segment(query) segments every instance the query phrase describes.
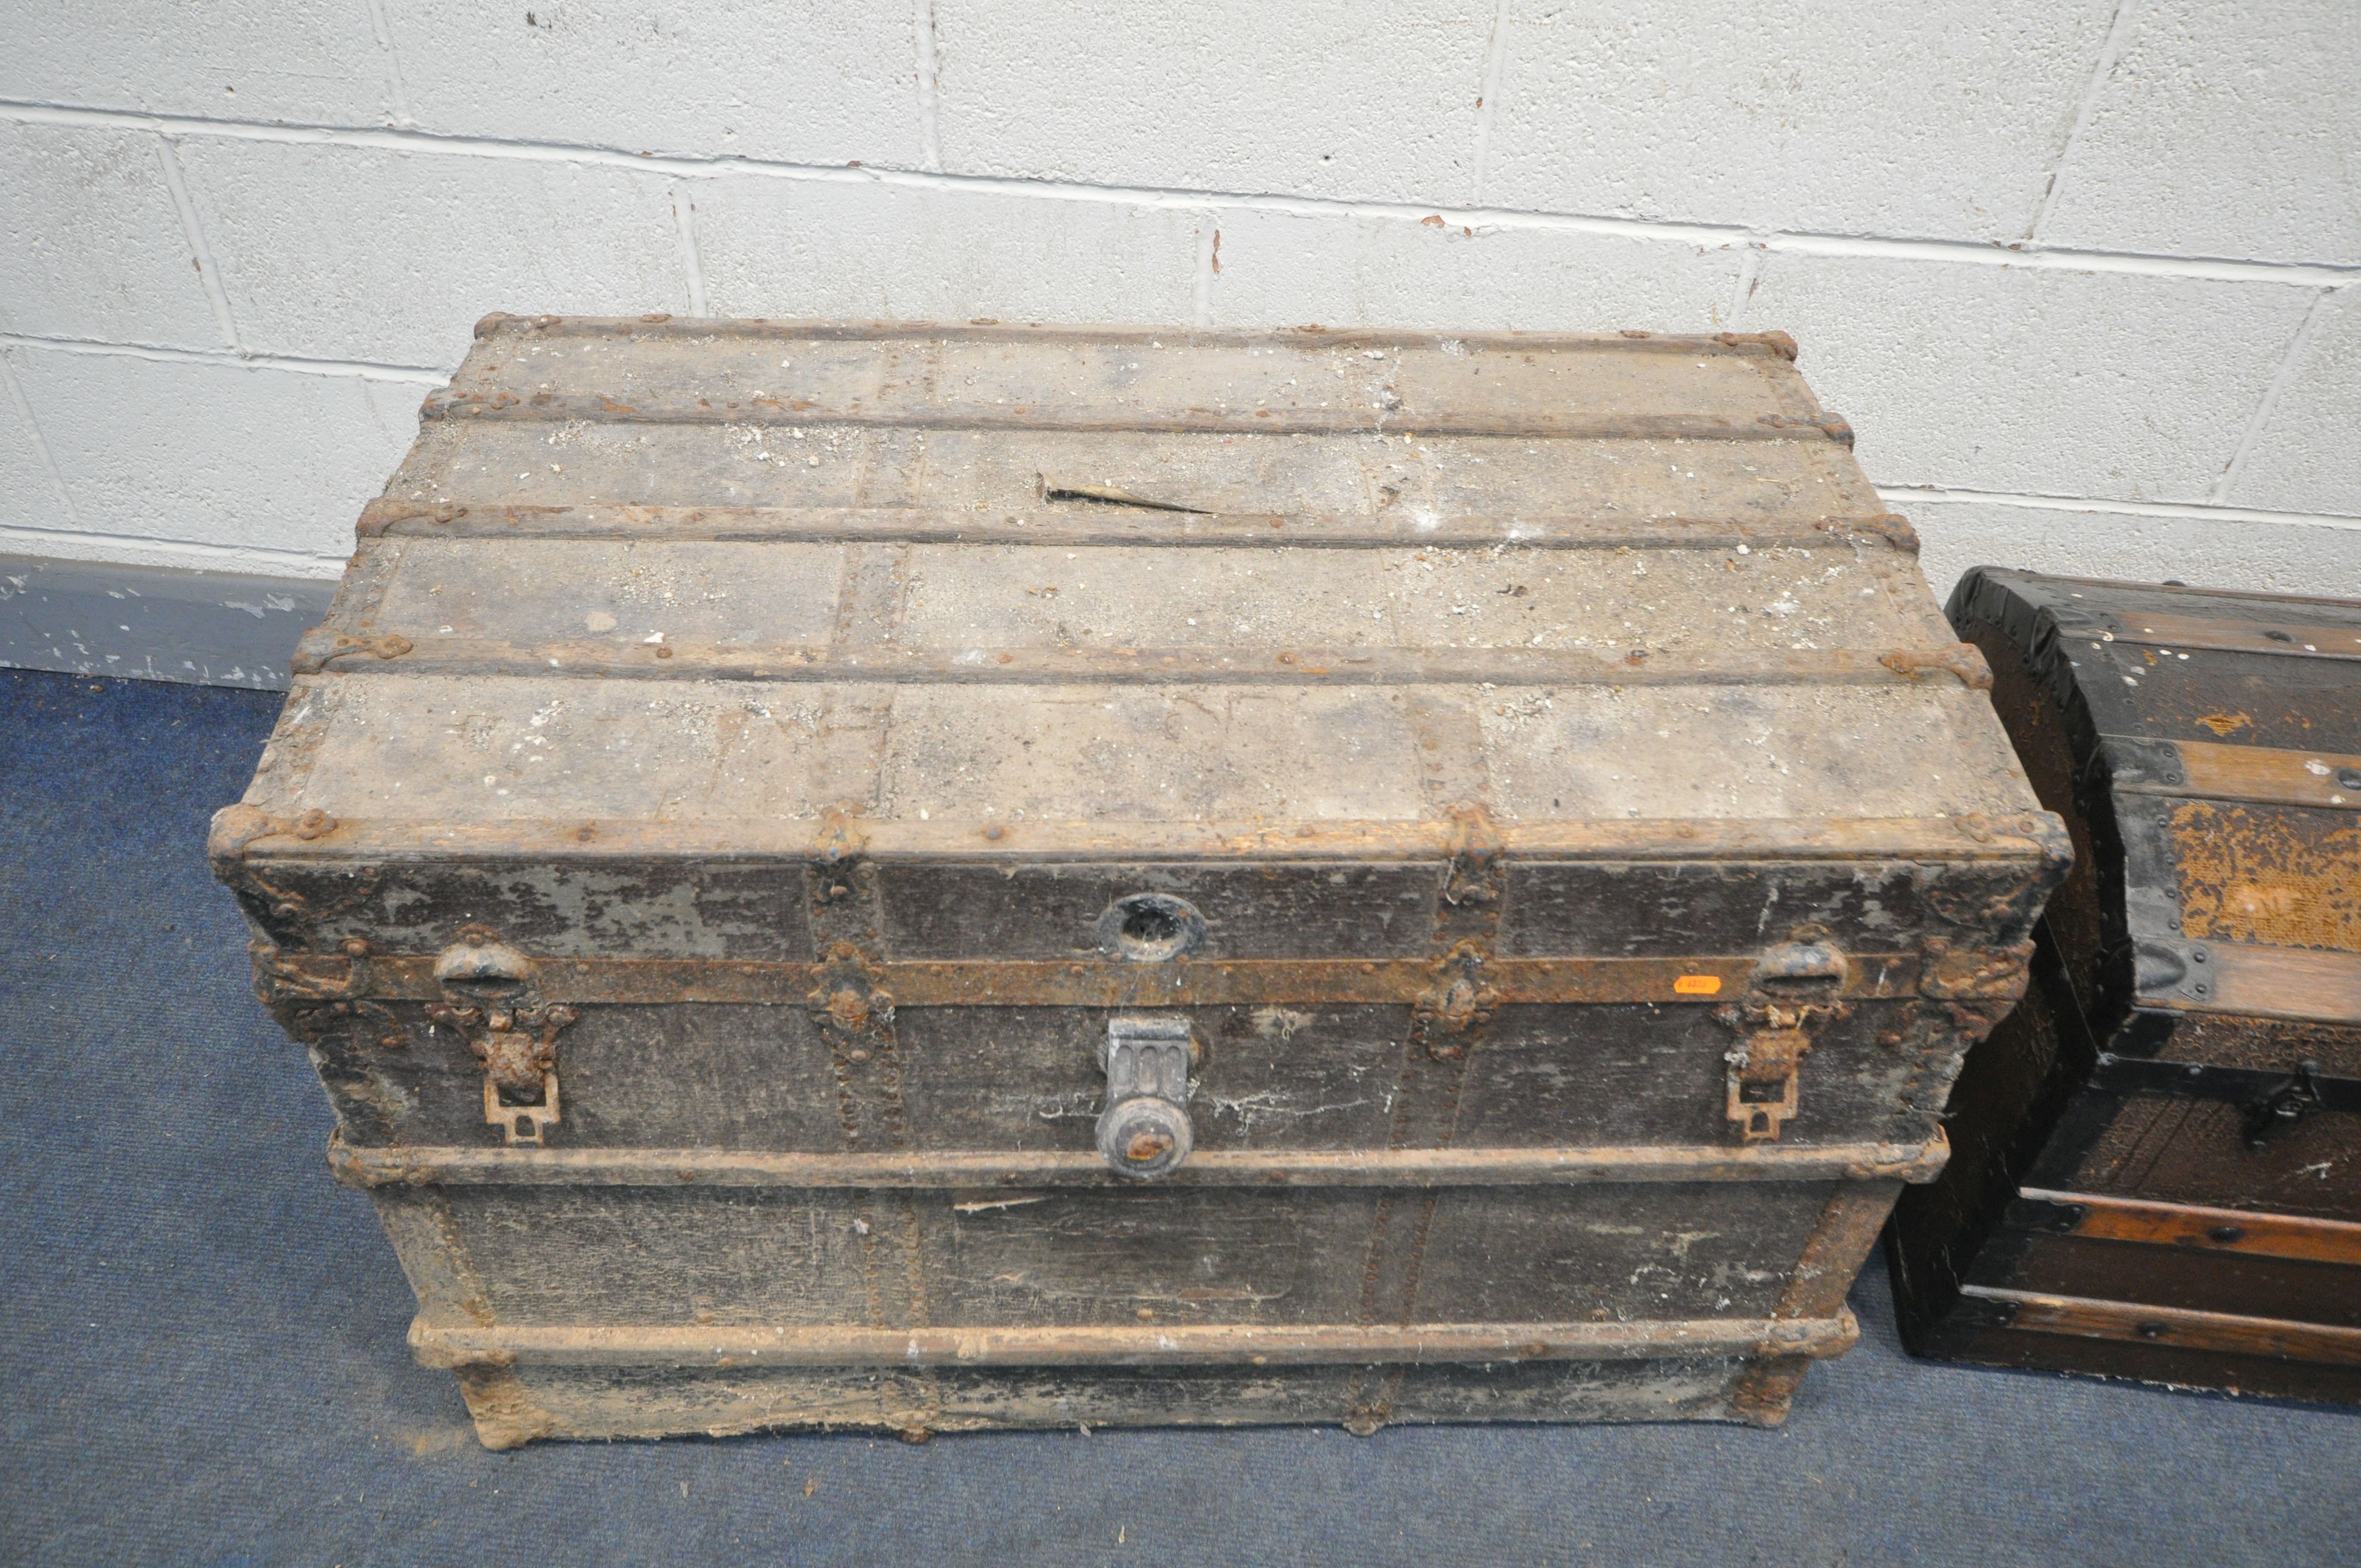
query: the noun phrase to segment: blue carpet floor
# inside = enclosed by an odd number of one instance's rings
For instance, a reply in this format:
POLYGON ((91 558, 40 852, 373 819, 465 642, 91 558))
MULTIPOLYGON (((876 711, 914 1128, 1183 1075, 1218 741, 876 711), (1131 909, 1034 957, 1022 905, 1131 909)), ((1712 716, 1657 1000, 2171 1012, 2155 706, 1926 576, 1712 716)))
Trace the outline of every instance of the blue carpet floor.
POLYGON ((431 1564, 747 1563, 1593 1563, 2300 1565, 2361 1563, 2361 1414, 1911 1363, 1897 1345, 1880 1268, 1855 1289, 1864 1343, 1811 1375, 1787 1427, 1396 1429, 1362 1441, 1334 1430, 970 1436, 912 1446, 851 1436, 479 1450, 449 1376, 414 1366, 402 1343, 412 1301, 364 1198, 332 1183, 321 1157, 329 1117, 308 1065, 249 996, 242 924, 201 855, 208 813, 239 795, 278 704, 270 695, 0 671, 0 1560, 10 1563, 431 1564))

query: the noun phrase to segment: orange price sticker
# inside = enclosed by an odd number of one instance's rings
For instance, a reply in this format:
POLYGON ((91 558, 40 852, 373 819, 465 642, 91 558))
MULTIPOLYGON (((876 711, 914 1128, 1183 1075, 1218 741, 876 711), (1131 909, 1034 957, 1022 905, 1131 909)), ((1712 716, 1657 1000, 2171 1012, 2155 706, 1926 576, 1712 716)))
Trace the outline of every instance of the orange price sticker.
POLYGON ((1721 977, 1707 974, 1678 975, 1673 983, 1676 994, 1709 996, 1718 994, 1722 987, 1721 977))

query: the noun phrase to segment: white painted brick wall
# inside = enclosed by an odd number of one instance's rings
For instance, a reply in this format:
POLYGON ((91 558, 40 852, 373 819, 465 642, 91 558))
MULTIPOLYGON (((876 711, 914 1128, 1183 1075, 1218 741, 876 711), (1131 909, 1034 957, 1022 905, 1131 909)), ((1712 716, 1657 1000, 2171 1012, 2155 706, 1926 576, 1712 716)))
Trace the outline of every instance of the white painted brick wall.
POLYGON ((11 367, 35 413, 45 447, 73 505, 73 527, 109 538, 109 557, 170 565, 140 542, 161 539, 196 547, 203 557, 246 562, 257 549, 282 565, 349 554, 352 521, 413 439, 420 389, 354 376, 299 372, 257 366, 164 360, 21 345, 10 352, 11 367))
POLYGON ((1464 203, 1469 198, 1481 86, 1493 23, 1490 7, 1444 0, 1305 0, 1267 5, 1135 5, 1116 22, 1106 6, 1021 0, 935 0, 944 168, 962 172, 1175 189, 1301 192, 1312 196, 1464 203))
POLYGON ((0 1, 0 551, 332 575, 354 518, 413 432, 415 408, 488 310, 1545 329, 1791 330, 1826 400, 1853 420, 1870 474, 1922 528, 1937 587, 1975 561, 2361 595, 2361 6, 2349 0, 1492 0, 1112 6, 1058 0, 262 0, 0 1))
POLYGON ((1935 262, 1856 256, 1772 255, 1738 321, 1746 331, 1779 325, 1805 345, 1799 363, 1824 403, 1856 419, 1857 452, 1877 482, 2143 500, 2202 500, 2223 474, 2313 301, 2311 289, 2185 278, 2029 269, 1975 262, 1935 262), (2188 335, 2202 322, 2202 350, 2188 335))
POLYGON ((0 12, 0 98, 240 120, 349 126, 379 124, 395 110, 385 53, 372 29, 369 0, 4 0, 0 12))
POLYGON ((735 174, 687 188, 708 312, 717 315, 966 320, 974 317, 1069 322, 1189 321, 1196 268, 1200 215, 1167 207, 1080 198, 1055 198, 938 186, 896 186, 735 174))
POLYGON ((2316 304, 2302 344, 2290 357, 2237 479, 2224 488, 2224 498, 2236 504, 2276 510, 2320 510, 2361 517, 2361 285, 2352 285, 2322 298, 2316 304))
POLYGON ((73 522, 62 485, 48 458, 33 422, 16 363, 27 351, 0 346, 0 497, 5 497, 8 519, 21 536, 70 535, 73 522))
POLYGON ((2130 21, 2120 61, 2093 99, 2092 118, 2060 172, 2055 209, 2040 233, 2048 243, 2175 254, 2351 264, 2361 252, 2361 5, 2344 0, 2125 0, 2130 21))
POLYGON ((419 123, 447 134, 646 151, 834 164, 854 161, 921 168, 911 5, 844 4, 841 0, 707 0, 666 6, 640 3, 503 5, 495 22, 483 0, 382 0, 389 32, 399 55, 403 100, 419 123))
POLYGON ((1511 5, 1499 106, 1489 142, 1482 199, 1499 204, 1840 234, 2010 241, 2026 236, 2105 37, 2114 0, 1755 0, 1752 4, 1664 5, 1660 0, 1598 0, 1582 5, 1511 5))
POLYGON ((168 175, 170 149, 161 138, 143 131, 0 123, 0 237, 10 276, 0 287, 0 331, 42 336, 212 349, 226 347, 223 328, 187 247, 169 243, 182 226, 168 175))
POLYGON ((467 350, 472 323, 487 312, 531 300, 536 312, 612 314, 688 309, 669 182, 652 171, 556 159, 453 155, 416 149, 190 137, 181 154, 198 221, 217 262, 242 345, 252 353, 451 367, 467 350))
POLYGON ((1210 279, 1210 320, 1218 326, 1380 323, 1445 329, 1601 330, 1603 323, 1644 330, 1723 330, 1733 307, 1747 252, 1738 240, 1686 243, 1556 225, 1477 225, 1405 215, 1340 217, 1329 213, 1251 210, 1210 215, 1220 239, 1221 270, 1210 279))
POLYGON ((2353 595, 2356 590, 2350 529, 2224 518, 1948 501, 1905 503, 1903 509, 1915 518, 1922 537, 1922 565, 1929 581, 1945 589, 1969 566, 1993 563, 2066 575, 2150 581, 2172 578, 2202 586, 2225 583, 2278 593, 2353 595))

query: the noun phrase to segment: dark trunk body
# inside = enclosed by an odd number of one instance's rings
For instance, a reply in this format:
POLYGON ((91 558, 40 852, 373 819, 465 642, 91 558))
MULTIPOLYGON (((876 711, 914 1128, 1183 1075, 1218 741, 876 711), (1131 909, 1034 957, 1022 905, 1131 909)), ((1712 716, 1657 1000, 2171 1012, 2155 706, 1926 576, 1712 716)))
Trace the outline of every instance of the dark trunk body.
POLYGON ((2361 1398, 2361 603, 2206 593, 1985 571, 1963 578, 1950 606, 1955 626, 1993 664, 1996 703, 2044 803, 2066 817, 2078 864, 2043 918, 2027 999, 1967 1060, 1950 1102, 1953 1161, 1939 1179, 1897 1205, 1889 1248, 1905 1340, 1920 1354, 2331 1400, 2361 1398))

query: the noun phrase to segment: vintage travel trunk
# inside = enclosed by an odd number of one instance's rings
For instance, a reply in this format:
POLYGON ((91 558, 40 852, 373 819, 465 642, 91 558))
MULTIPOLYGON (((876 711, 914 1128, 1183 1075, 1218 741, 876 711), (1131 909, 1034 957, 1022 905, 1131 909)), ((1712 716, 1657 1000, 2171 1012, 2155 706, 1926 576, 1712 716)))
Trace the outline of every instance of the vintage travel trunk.
POLYGON ((360 546, 244 802, 219 815, 211 853, 253 921, 259 993, 313 1056, 339 1118, 333 1168, 372 1192, 419 1299, 415 1354, 458 1374, 485 1442, 826 1426, 924 1431, 1076 1424, 1781 1418, 1805 1365, 1855 1338, 1843 1297, 1901 1187, 1940 1168, 1939 1113, 1960 1055, 2021 993, 2029 929, 2068 850, 2007 749, 1981 660, 1950 636, 1916 568, 1914 534, 1883 507, 1777 334, 1678 339, 492 318, 360 531, 360 546))
POLYGON ((2044 801, 2070 824, 2077 864, 2043 920, 2031 995, 1969 1060, 1952 1101, 1953 1163, 1936 1185, 1908 1193, 1894 1215, 1891 1257, 1905 1339, 1920 1354, 2344 1401, 2361 1398, 2361 603, 2051 577, 1985 569, 1964 577, 1950 602, 1953 623, 1991 662, 1998 707, 2044 801))

